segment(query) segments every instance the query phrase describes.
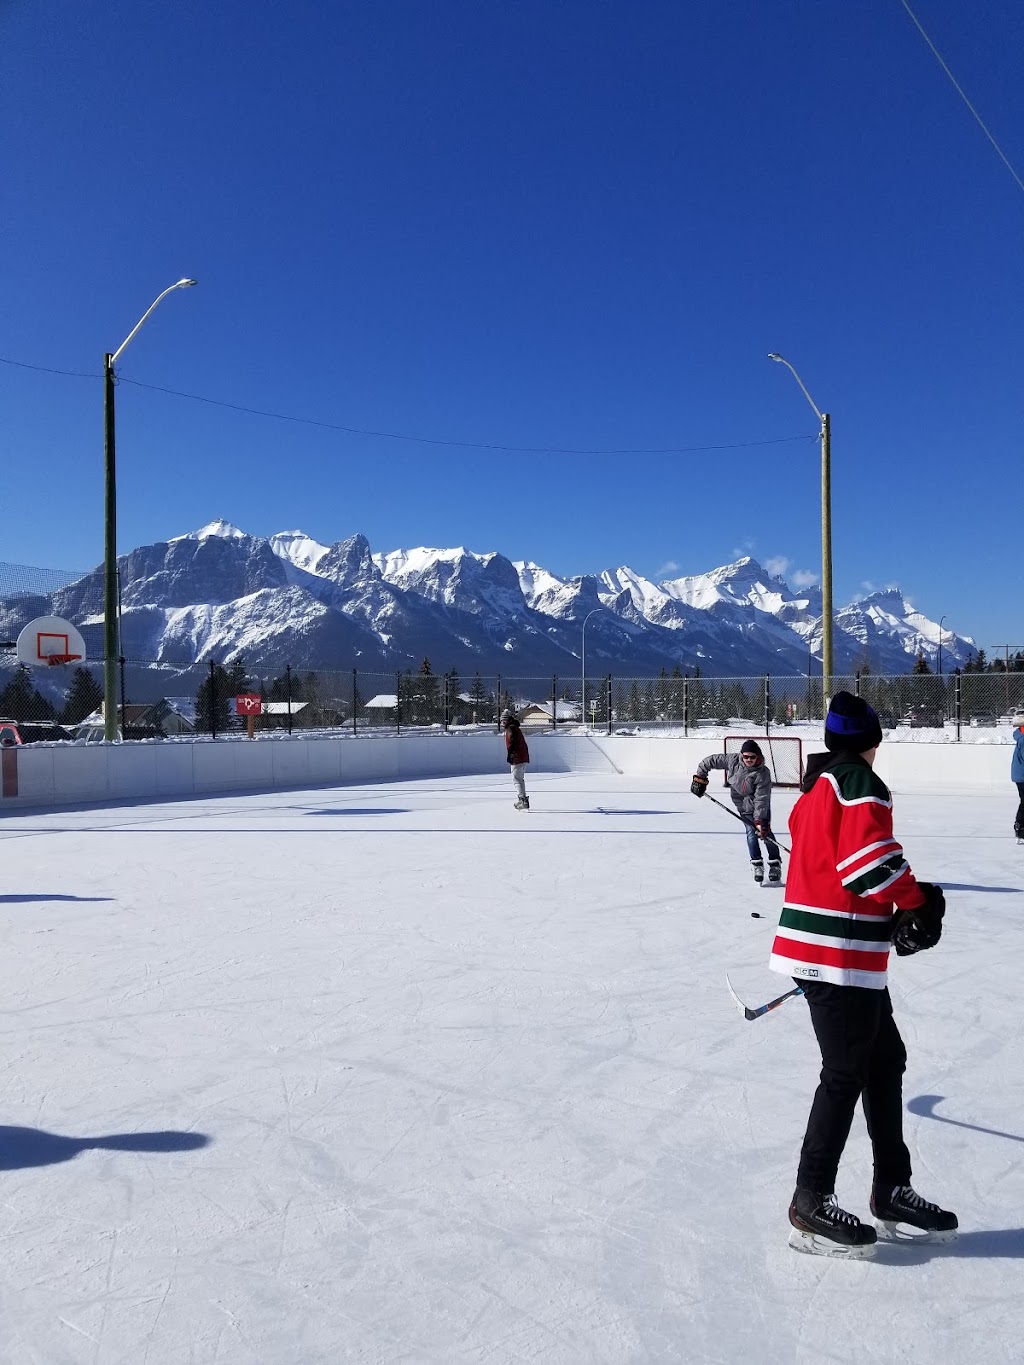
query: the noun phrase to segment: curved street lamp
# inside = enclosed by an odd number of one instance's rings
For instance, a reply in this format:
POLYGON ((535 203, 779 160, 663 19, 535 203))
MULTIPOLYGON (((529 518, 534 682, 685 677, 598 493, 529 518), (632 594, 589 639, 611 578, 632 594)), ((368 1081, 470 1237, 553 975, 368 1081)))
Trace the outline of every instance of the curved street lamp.
POLYGON ((581 721, 585 726, 585 707, 586 703, 585 690, 585 680, 586 676, 585 665, 585 635, 586 625, 591 616, 597 613, 603 609, 599 607, 591 610, 583 620, 582 627, 581 664, 582 668, 581 687, 581 721))
POLYGON ((784 364, 793 375, 821 424, 821 483, 822 555, 822 641, 823 705, 827 705, 833 673, 833 629, 831 517, 830 424, 830 415, 820 411, 791 363, 778 353, 769 353, 768 359, 784 364))
POLYGON ((114 365, 158 305, 167 295, 178 289, 193 286, 198 282, 190 278, 183 278, 163 291, 153 302, 117 350, 104 356, 104 458, 105 480, 104 629, 104 740, 112 741, 117 739, 116 690, 118 644, 118 594, 116 552, 116 513, 114 365))

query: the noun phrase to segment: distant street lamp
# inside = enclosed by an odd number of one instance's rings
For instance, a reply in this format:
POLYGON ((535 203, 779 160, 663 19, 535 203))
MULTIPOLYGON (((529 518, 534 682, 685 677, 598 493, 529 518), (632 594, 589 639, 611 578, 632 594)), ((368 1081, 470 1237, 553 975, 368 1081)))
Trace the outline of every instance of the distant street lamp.
POLYGON ((586 702, 585 687, 586 670, 585 669, 585 635, 586 625, 591 616, 599 612, 602 608, 596 608, 591 610, 583 620, 582 629, 581 663, 582 667, 581 690, 581 719, 585 726, 585 706, 586 702))
POLYGON ((830 415, 820 411, 793 366, 779 353, 769 353, 768 358, 783 364, 790 370, 820 422, 821 458, 822 582, 822 644, 823 704, 829 698, 833 674, 833 615, 832 590, 831 501, 830 415))
POLYGON ((118 595, 116 549, 115 409, 114 404, 114 365, 160 302, 175 289, 194 286, 198 281, 184 277, 163 291, 155 300, 117 350, 104 356, 104 446, 105 490, 104 620, 104 739, 109 742, 117 739, 116 692, 118 644, 118 595))
POLYGON ((943 636, 942 625, 945 619, 945 614, 940 618, 939 627, 938 654, 937 663, 937 671, 940 678, 942 677, 942 646, 943 636))

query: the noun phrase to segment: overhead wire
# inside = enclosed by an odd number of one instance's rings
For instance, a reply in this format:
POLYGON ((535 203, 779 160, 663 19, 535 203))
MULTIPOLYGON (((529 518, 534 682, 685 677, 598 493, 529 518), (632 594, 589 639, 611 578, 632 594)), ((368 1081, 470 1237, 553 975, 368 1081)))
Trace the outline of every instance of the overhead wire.
POLYGON ((941 67, 968 108, 974 118, 1015 180, 1019 188, 1024 189, 1024 182, 1008 158, 955 77, 915 14, 907 0, 900 0, 903 6, 941 67))
MULTIPOLYGON (((363 429, 301 416, 258 409, 205 396, 193 394, 118 376, 118 382, 130 384, 137 387, 254 416, 306 425, 353 435, 454 448, 484 450, 507 453, 556 454, 581 456, 664 455, 723 451, 758 447, 818 439, 818 433, 722 444, 659 448, 567 448, 551 446, 529 447, 486 442, 460 441, 368 429, 363 429)), ((0 363, 64 376, 100 379, 102 375, 54 369, 0 357, 0 363)))

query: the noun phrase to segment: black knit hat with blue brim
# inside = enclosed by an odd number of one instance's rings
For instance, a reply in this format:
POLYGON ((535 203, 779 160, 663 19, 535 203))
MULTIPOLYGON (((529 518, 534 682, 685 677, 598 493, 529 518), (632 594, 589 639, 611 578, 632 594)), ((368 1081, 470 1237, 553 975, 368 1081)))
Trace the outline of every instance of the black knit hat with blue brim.
POLYGON ((882 729, 876 712, 866 701, 846 691, 839 691, 831 699, 825 723, 824 744, 830 752, 849 751, 860 754, 882 743, 882 729))

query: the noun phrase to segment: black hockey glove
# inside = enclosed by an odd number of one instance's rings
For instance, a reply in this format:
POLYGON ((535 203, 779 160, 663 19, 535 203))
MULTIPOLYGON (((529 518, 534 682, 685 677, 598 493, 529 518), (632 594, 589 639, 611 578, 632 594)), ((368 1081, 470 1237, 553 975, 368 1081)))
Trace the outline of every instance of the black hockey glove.
POLYGON ((945 907, 944 895, 940 886, 925 882, 918 882, 919 886, 926 896, 925 904, 913 910, 898 911, 892 937, 892 941, 898 956, 910 955, 934 946, 939 942, 945 907))
POLYGON ((698 798, 703 797, 709 782, 706 777, 699 775, 694 775, 691 784, 691 793, 698 798))

